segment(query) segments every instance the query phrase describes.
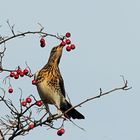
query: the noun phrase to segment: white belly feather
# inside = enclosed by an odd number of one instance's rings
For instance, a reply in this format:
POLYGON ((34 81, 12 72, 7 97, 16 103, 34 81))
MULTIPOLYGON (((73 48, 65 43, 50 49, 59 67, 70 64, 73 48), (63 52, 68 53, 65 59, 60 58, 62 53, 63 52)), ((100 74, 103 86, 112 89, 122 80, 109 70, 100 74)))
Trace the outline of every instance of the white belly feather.
POLYGON ((47 86, 47 85, 46 81, 42 81, 42 82, 37 84, 37 88, 40 96, 43 102, 46 103, 51 104, 55 104, 58 108, 60 105, 60 96, 57 91, 52 88, 54 87, 47 86))

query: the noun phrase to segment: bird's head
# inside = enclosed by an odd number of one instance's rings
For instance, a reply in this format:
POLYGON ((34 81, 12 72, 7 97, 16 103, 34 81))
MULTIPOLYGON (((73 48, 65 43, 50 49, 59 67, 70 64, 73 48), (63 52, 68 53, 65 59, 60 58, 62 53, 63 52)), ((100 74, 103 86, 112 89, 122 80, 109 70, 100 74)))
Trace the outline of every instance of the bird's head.
POLYGON ((61 55, 62 57, 63 46, 59 45, 57 46, 52 48, 49 59, 48 63, 58 64, 56 65, 58 65, 60 61, 61 55))

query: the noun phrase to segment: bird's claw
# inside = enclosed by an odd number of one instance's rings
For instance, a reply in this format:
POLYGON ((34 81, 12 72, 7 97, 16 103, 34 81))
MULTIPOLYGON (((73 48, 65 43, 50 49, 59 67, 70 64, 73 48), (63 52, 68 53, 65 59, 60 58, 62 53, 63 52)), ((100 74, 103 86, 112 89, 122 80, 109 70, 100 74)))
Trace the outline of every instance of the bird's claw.
POLYGON ((55 114, 53 115, 52 115, 47 118, 47 122, 51 123, 52 121, 55 117, 56 116, 59 114, 55 114))

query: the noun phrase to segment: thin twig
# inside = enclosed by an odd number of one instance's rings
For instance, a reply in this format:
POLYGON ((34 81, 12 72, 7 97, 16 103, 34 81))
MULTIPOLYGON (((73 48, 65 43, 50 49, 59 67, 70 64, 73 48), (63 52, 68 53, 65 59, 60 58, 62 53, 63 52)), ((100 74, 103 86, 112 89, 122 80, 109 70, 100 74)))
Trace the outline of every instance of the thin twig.
POLYGON ((127 84, 127 79, 124 84, 124 86, 112 89, 112 90, 102 93, 102 91, 100 88, 100 94, 96 96, 89 98, 78 104, 72 107, 63 113, 64 114, 65 114, 71 110, 71 109, 76 108, 80 106, 85 103, 90 101, 101 97, 109 94, 115 91, 122 90, 128 90, 132 88, 133 87, 128 87, 127 84))
POLYGON ((0 40, 0 44, 4 43, 14 38, 17 38, 18 37, 27 35, 32 34, 42 34, 42 35, 54 37, 60 40, 62 40, 64 39, 59 36, 51 34, 41 31, 28 31, 26 32, 20 33, 7 38, 1 41, 0 40))

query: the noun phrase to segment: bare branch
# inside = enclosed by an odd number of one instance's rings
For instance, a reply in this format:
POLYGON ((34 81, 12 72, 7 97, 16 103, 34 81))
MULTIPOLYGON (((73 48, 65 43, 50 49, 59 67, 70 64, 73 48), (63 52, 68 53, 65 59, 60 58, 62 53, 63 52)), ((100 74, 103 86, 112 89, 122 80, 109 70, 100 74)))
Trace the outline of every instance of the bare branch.
POLYGON ((1 131, 0 129, 0 140, 5 140, 2 132, 1 131))
POLYGON ((0 44, 2 44, 14 38, 20 37, 31 34, 40 34, 44 36, 50 36, 56 38, 60 40, 62 40, 64 39, 59 36, 51 34, 45 32, 39 31, 26 31, 28 32, 24 32, 22 33, 16 34, 1 41, 0 40, 0 44))
POLYGON ((126 90, 125 91, 130 89, 133 87, 128 87, 128 83, 127 80, 122 79, 124 80, 122 81, 125 81, 123 86, 109 90, 109 91, 103 93, 101 87, 100 90, 99 95, 89 98, 78 104, 72 107, 66 111, 62 114, 57 116, 54 116, 54 118, 52 118, 52 120, 57 119, 61 117, 72 109, 79 107, 83 104, 85 104, 85 103, 90 101, 101 97, 107 95, 116 91, 122 90, 126 90))
POLYGON ((7 20, 7 23, 13 35, 15 36, 14 30, 14 26, 16 25, 12 25, 11 27, 9 20, 7 20))

